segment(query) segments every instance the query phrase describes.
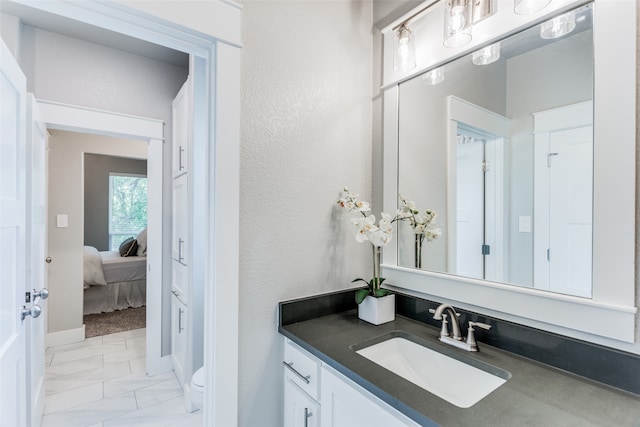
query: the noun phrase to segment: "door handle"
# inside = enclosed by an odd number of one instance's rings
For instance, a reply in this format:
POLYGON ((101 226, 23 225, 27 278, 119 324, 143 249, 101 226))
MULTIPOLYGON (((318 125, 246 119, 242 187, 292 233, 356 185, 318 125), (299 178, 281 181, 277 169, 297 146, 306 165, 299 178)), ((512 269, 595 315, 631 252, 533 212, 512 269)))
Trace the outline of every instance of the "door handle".
POLYGON ((45 260, 46 263, 50 264, 52 262, 52 258, 51 257, 47 257, 45 260))
POLYGON ((42 288, 41 290, 37 291, 34 289, 32 295, 35 301, 36 298, 40 298, 44 300, 48 298, 49 294, 49 292, 47 288, 42 288))
POLYGON ((36 304, 35 304, 30 307, 31 308, 26 308, 26 306, 23 306, 21 310, 21 321, 25 321, 23 320, 28 316, 32 316, 30 317, 35 318, 39 317, 42 311, 41 307, 36 304))

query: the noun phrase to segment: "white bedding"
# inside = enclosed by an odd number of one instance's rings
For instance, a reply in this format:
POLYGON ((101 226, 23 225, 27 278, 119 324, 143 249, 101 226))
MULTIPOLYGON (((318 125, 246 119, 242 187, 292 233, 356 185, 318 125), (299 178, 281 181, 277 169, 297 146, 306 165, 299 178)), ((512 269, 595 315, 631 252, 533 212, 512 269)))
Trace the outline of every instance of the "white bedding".
POLYGON ((114 283, 132 281, 142 280, 146 278, 146 257, 133 256, 129 257, 121 257, 118 250, 113 251, 103 251, 99 252, 102 259, 102 267, 106 283, 114 283))
POLYGON ((84 314, 92 314, 144 306, 146 302, 146 256, 121 257, 118 251, 104 251, 98 252, 96 248, 89 246, 85 246, 84 255, 84 314))

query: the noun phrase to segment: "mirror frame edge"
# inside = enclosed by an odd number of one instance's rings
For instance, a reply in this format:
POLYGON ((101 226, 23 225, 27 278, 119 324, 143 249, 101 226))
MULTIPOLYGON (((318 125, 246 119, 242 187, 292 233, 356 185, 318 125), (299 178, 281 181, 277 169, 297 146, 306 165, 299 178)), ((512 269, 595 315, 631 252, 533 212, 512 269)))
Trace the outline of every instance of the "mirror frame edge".
MULTIPOLYGON (((383 255, 383 272, 391 288, 431 299, 446 300, 462 307, 471 307, 477 311, 547 330, 590 341, 615 340, 608 345, 628 347, 625 343, 634 343, 636 326, 635 287, 635 204, 636 63, 636 7, 633 1, 613 2, 594 0, 594 7, 594 162, 594 197, 594 260, 592 299, 587 299, 440 273, 416 270, 397 266, 397 239, 391 241, 383 255), (630 182, 618 183, 618 176, 634 177, 630 182), (625 92, 624 87, 634 87, 633 93, 625 92), (544 321, 539 314, 544 312, 544 321), (622 39, 630 34, 634 37, 622 39)), ((398 178, 398 105, 399 83, 407 78, 399 78, 394 82, 384 86, 383 172, 385 177, 383 187, 383 207, 385 212, 395 212, 397 208, 398 178)), ((584 1, 572 1, 569 6, 579 6, 584 1)), ((385 62, 390 60, 388 53, 382 58, 385 62)))

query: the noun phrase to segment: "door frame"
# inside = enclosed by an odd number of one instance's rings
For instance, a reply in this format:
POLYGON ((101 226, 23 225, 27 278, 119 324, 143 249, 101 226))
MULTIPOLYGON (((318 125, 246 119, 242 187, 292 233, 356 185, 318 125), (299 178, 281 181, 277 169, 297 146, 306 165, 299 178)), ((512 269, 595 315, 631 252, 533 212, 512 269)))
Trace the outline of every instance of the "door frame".
POLYGON ((202 194, 206 229, 200 231, 203 241, 203 258, 206 262, 204 284, 204 341, 205 389, 203 405, 205 425, 236 425, 238 421, 238 382, 239 246, 239 215, 240 67, 241 6, 231 0, 191 3, 195 9, 190 13, 173 13, 181 6, 168 3, 162 8, 153 9, 154 5, 143 2, 133 2, 128 7, 124 1, 104 2, 69 2, 58 0, 39 2, 16 0, 17 3, 185 52, 200 58, 206 80, 206 89, 195 101, 196 115, 206 122, 206 129, 194 139, 194 148, 205 154, 206 169, 201 172, 207 179, 194 184, 194 194, 202 194), (207 13, 198 14, 198 8, 205 9, 207 13))
MULTIPOLYGON (((148 246, 152 248, 162 248, 163 236, 162 218, 163 145, 163 130, 164 124, 161 120, 145 118, 42 100, 37 100, 46 128, 148 141, 147 167, 148 187, 148 213, 147 217, 148 239, 148 246)), ((170 358, 162 355, 162 270, 163 260, 162 251, 152 250, 147 254, 147 314, 146 355, 147 373, 152 376, 171 370, 170 358)))
MULTIPOLYGON (((448 123, 447 146, 447 231, 449 238, 447 261, 447 271, 456 271, 457 237, 456 225, 457 221, 457 146, 458 122, 463 123, 468 127, 474 128, 494 136, 495 154, 492 154, 495 171, 504 171, 504 150, 505 140, 508 136, 510 123, 509 119, 494 112, 457 97, 453 96, 447 96, 447 117, 448 123)), ((502 172, 495 174, 495 178, 491 184, 495 190, 496 197, 493 201, 494 208, 492 208, 493 216, 491 220, 491 233, 496 243, 492 249, 495 264, 492 268, 495 272, 504 270, 505 241, 503 229, 497 225, 504 222, 504 201, 503 196, 504 176, 502 172)))

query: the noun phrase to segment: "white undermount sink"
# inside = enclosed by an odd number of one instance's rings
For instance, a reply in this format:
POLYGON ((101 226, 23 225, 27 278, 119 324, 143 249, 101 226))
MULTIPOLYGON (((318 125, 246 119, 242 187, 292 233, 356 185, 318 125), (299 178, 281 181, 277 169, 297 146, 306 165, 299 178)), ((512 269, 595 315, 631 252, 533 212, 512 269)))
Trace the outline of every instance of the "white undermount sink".
POLYGON ((508 372, 480 361, 468 359, 474 366, 464 361, 464 357, 459 356, 454 353, 450 356, 417 343, 396 333, 390 333, 388 339, 363 347, 355 352, 435 395, 461 408, 469 408, 475 404, 505 383, 511 377, 508 372))

